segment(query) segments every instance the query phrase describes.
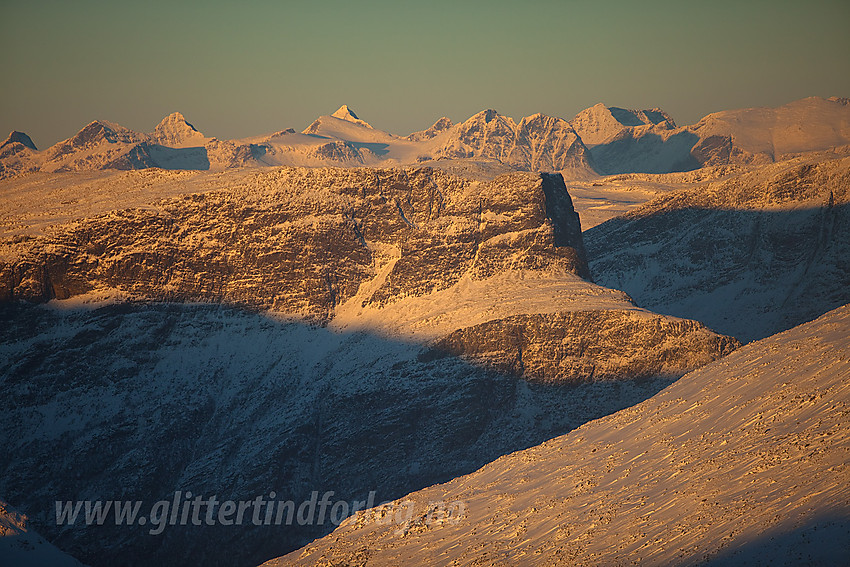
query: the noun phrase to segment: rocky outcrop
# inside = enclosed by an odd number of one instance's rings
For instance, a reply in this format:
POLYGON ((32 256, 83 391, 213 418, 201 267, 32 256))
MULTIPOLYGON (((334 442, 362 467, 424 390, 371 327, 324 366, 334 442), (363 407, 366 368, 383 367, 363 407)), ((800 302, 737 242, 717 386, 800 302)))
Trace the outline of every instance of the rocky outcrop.
POLYGON ((103 287, 113 287, 135 296, 163 300, 208 300, 270 308, 320 319, 330 318, 336 306, 354 295, 362 282, 374 276, 377 265, 370 242, 399 247, 402 253, 383 283, 366 301, 381 305, 409 295, 422 295, 451 286, 467 272, 478 278, 506 269, 558 269, 589 277, 578 219, 560 175, 510 173, 487 183, 474 182, 429 169, 350 170, 288 168, 256 175, 251 185, 162 201, 153 208, 123 210, 55 228, 49 236, 5 243, 9 252, 0 263, 0 298, 36 301, 69 297, 103 287))
POLYGON ((687 320, 678 320, 646 312, 597 310, 547 314, 519 315, 458 330, 433 342, 420 356, 421 360, 432 360, 448 356, 454 356, 529 380, 552 383, 576 383, 605 380, 627 380, 661 376, 676 377, 728 354, 741 345, 736 339, 715 334, 698 322, 687 320))
POLYGON ((514 145, 516 130, 516 124, 512 118, 500 115, 494 109, 488 109, 474 115, 462 123, 455 125, 449 130, 450 136, 434 153, 434 157, 460 158, 484 157, 506 162, 514 145))
POLYGON ((522 170, 541 171, 557 171, 567 169, 592 169, 587 148, 567 121, 539 114, 523 118, 518 125, 512 118, 500 115, 490 108, 475 115, 466 121, 449 129, 433 152, 434 157, 455 159, 470 158, 487 158, 497 160, 522 170))
POLYGON ((563 119, 546 116, 542 114, 535 115, 523 118, 517 126, 515 144, 507 162, 517 167, 534 171, 555 171, 586 168, 592 165, 590 155, 583 142, 569 123, 563 119))

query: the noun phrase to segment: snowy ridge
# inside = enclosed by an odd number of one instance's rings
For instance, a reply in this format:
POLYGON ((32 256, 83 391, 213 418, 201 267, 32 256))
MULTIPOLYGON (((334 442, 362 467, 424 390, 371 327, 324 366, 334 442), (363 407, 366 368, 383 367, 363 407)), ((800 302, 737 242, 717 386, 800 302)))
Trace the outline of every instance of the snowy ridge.
POLYGON ((729 136, 736 147, 753 154, 762 154, 774 161, 793 154, 827 149, 850 144, 850 106, 837 97, 826 99, 818 97, 810 97, 774 108, 754 108, 721 112, 710 114, 691 127, 693 131, 704 138, 711 136, 729 136))
POLYGON ((850 107, 837 98, 810 97, 775 108, 755 108, 720 112, 706 116, 695 125, 676 127, 672 120, 660 110, 638 112, 606 107, 598 105, 579 114, 573 122, 576 129, 589 148, 598 172, 611 174, 632 172, 661 173, 692 170, 707 166, 734 164, 764 164, 782 160, 795 154, 826 150, 850 144, 850 107), (612 116, 620 110, 620 120, 612 116))
POLYGON ((431 564, 523 565, 640 563, 648 565, 711 564, 836 564, 850 554, 850 469, 847 465, 850 437, 846 422, 850 399, 850 357, 850 306, 844 306, 812 322, 743 348, 725 358, 689 374, 649 400, 527 450, 504 456, 471 474, 406 496, 396 504, 415 509, 409 520, 377 522, 369 511, 356 514, 330 535, 265 566, 344 564, 368 557, 368 565, 431 564), (428 522, 429 502, 463 502, 462 516, 428 522))
POLYGON ((714 329, 746 341, 767 336, 813 318, 850 300, 850 268, 846 260, 850 251, 850 156, 825 152, 752 169, 727 178, 667 193, 621 217, 590 229, 584 235, 595 281, 626 292, 640 305, 659 312, 700 320, 714 329))
POLYGON ((319 117, 299 134, 290 129, 242 140, 221 141, 203 136, 177 112, 165 118, 151 134, 136 133, 113 123, 95 121, 73 137, 41 152, 26 144, 9 144, 0 154, 0 177, 10 177, 37 171, 65 171, 150 168, 218 170, 246 166, 398 166, 445 160, 484 160, 524 171, 565 171, 576 177, 634 172, 661 173, 692 170, 707 166, 733 164, 768 163, 796 153, 809 152, 850 144, 850 107, 838 98, 824 99, 813 97, 776 108, 748 109, 711 114, 693 126, 677 127, 672 118, 661 109, 631 110, 599 104, 579 113, 570 121, 537 113, 517 121, 488 108, 457 124, 443 117, 428 129, 402 137, 374 128, 345 104, 332 114, 319 117))

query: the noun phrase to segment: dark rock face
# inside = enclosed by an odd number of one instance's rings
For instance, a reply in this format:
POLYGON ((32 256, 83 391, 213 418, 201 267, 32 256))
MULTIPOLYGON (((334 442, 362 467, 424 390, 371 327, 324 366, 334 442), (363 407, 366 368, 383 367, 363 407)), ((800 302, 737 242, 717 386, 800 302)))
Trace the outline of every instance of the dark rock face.
MULTIPOLYGON (((4 148, 10 145, 18 144, 31 150, 38 150, 30 137, 26 133, 18 131, 12 131, 4 142, 0 145, 0 149, 4 148)), ((6 155, 4 152, 0 152, 0 157, 4 157, 6 155)))
POLYGON ((458 330, 436 341, 420 355, 420 360, 433 360, 448 356, 457 356, 532 381, 566 383, 620 379, 636 379, 661 376, 676 377, 726 355, 741 345, 737 340, 714 333, 696 321, 677 320, 645 312, 604 310, 545 314, 519 315, 458 330))
POLYGON ((384 283, 367 301, 382 305, 404 295, 421 295, 451 286, 468 270, 479 278, 509 268, 558 268, 588 277, 578 217, 560 175, 514 173, 487 183, 472 182, 429 169, 379 170, 318 170, 286 168, 256 176, 254 186, 221 190, 161 202, 153 209, 125 210, 59 227, 50 235, 13 244, 17 259, 0 261, 0 298, 36 301, 68 297, 102 287, 113 287, 135 296, 163 300, 205 300, 272 308, 319 319, 331 317, 334 307, 354 295, 361 283, 375 275, 376 267, 369 241, 398 247, 401 255, 384 283))

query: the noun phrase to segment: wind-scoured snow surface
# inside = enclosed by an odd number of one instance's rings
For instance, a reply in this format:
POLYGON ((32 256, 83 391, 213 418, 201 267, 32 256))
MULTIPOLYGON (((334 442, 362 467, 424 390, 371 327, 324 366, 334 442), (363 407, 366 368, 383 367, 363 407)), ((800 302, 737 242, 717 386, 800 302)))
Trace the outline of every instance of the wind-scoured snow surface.
POLYGON ((684 377, 649 400, 526 450, 505 456, 471 474, 407 496, 405 506, 416 511, 407 523, 379 522, 368 511, 348 520, 332 534, 268 565, 610 565, 639 563, 643 565, 686 565, 705 562, 717 565, 837 565, 850 558, 850 382, 850 306, 841 307, 809 323, 747 346, 684 377), (437 521, 425 521, 435 502, 464 502, 462 515, 437 521))

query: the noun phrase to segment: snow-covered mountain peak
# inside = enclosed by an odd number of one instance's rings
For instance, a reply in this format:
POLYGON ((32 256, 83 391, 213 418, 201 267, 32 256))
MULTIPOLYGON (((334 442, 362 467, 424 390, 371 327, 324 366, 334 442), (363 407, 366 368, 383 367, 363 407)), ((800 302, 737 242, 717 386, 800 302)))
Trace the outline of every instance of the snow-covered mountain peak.
POLYGON ((426 130, 414 132, 409 135, 405 138, 411 141, 424 141, 429 140, 452 127, 454 124, 451 119, 444 117, 440 117, 431 127, 426 130))
POLYGON ((94 120, 79 131, 75 136, 64 142, 60 142, 57 146, 61 146, 65 144, 69 144, 73 147, 77 148, 102 142, 116 143, 121 142, 128 143, 139 141, 143 136, 116 123, 104 120, 94 120))
POLYGON ((609 107, 602 103, 598 103, 576 115, 571 123, 586 145, 592 146, 606 143, 618 137, 625 130, 629 128, 647 128, 660 127, 664 129, 672 129, 676 127, 675 123, 669 115, 658 107, 646 110, 635 110, 616 107, 609 107))
POLYGON ((359 120, 359 118, 347 105, 343 104, 339 109, 332 114, 334 117, 343 119, 354 120, 359 120))
POLYGON ((331 115, 332 117, 336 118, 361 125, 372 129, 372 126, 363 120, 358 117, 354 111, 349 108, 345 103, 340 108, 331 115))
POLYGON ((485 122, 489 122, 496 118, 500 116, 496 110, 492 109, 487 109, 480 112, 473 116, 470 120, 476 119, 477 120, 482 120, 485 122))
POLYGON ((165 117, 155 128, 152 136, 152 140, 160 144, 170 146, 177 146, 186 144, 188 142, 203 143, 204 135, 197 130, 192 124, 188 123, 183 115, 179 112, 174 112, 165 117))
POLYGON ((786 155, 811 151, 817 151, 845 145, 850 141, 850 106, 847 99, 814 97, 808 97, 773 108, 759 107, 717 112, 707 115, 690 128, 703 138, 710 136, 726 136, 732 138, 736 146, 752 154, 762 154, 772 161, 786 155))
POLYGON ((5 140, 1 145, 0 143, 0 148, 10 145, 14 143, 19 143, 28 148, 33 150, 37 150, 37 149, 31 138, 26 134, 22 132, 18 131, 12 131, 5 140))

